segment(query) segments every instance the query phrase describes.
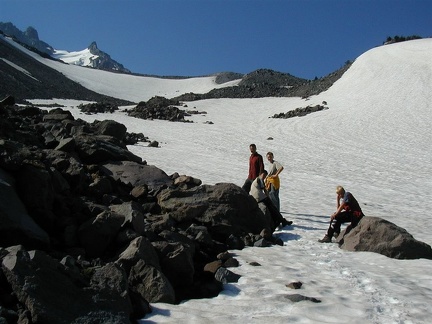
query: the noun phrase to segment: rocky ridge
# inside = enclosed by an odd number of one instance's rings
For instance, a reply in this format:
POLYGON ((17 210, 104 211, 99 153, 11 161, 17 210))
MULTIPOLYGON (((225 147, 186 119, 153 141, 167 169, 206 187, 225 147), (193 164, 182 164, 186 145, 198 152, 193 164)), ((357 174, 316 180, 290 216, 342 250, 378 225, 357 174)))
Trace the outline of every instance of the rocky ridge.
POLYGON ((286 73, 282 73, 266 69, 259 69, 243 76, 242 81, 236 86, 226 87, 212 90, 204 94, 186 93, 173 99, 183 101, 191 101, 218 98, 252 98, 275 97, 299 97, 306 98, 320 93, 330 88, 348 69, 353 62, 347 62, 343 67, 325 77, 313 80, 309 80, 298 78, 286 73))

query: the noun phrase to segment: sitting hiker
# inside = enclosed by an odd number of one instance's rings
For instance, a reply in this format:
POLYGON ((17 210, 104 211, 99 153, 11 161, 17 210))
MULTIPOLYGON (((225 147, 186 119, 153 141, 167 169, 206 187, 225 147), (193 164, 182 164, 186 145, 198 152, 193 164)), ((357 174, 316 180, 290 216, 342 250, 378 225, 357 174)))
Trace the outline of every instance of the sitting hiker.
POLYGON ((357 201, 354 197, 350 192, 346 192, 342 186, 337 186, 336 190, 337 198, 337 208, 336 212, 331 215, 330 225, 328 229, 326 234, 323 239, 319 240, 320 243, 330 243, 333 235, 336 237, 340 234, 341 226, 342 223, 351 222, 350 227, 355 228, 360 220, 364 215, 357 201))
POLYGON ((259 175, 252 183, 250 193, 255 199, 258 203, 263 202, 269 211, 275 226, 273 230, 281 224, 283 228, 284 227, 292 224, 292 221, 288 221, 282 216, 278 210, 274 205, 268 195, 265 185, 264 180, 268 174, 266 170, 263 170, 259 175))

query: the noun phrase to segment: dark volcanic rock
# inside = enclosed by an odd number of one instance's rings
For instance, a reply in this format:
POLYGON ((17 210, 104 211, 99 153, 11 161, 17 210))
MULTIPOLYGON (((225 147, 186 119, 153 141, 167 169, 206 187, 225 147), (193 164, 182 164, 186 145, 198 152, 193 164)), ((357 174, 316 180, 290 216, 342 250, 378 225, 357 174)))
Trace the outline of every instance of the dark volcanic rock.
POLYGON ((28 244, 38 246, 49 246, 49 236, 33 219, 28 213, 24 205, 19 198, 14 188, 16 187, 14 178, 4 170, 0 169, 0 242, 0 246, 4 246, 20 244, 28 244))
POLYGON ((81 111, 88 114, 105 113, 112 113, 119 109, 117 105, 112 104, 108 103, 91 103, 89 104, 80 104, 78 107, 81 111))
POLYGON ((281 113, 273 115, 272 118, 281 118, 285 119, 295 117, 301 117, 311 113, 324 110, 329 109, 328 107, 321 105, 316 105, 314 106, 309 106, 302 108, 297 108, 293 110, 289 111, 285 113, 281 113))
POLYGON ((106 176, 110 177, 115 181, 119 181, 126 184, 130 184, 134 187, 144 185, 151 190, 158 190, 162 188, 170 186, 173 184, 173 180, 162 170, 154 166, 144 164, 134 161, 119 161, 115 162, 109 162, 101 165, 101 170, 106 176))
POLYGON ((404 229, 388 221, 378 217, 363 217, 357 226, 353 229, 347 227, 338 237, 338 242, 341 248, 350 251, 366 251, 379 253, 392 258, 401 259, 417 259, 421 258, 432 259, 432 248, 425 243, 417 240, 404 229))
POLYGON ((199 179, 175 174, 171 176, 154 166, 150 166, 128 151, 124 141, 128 135, 125 126, 111 120, 89 123, 76 119, 68 112, 56 107, 48 112, 33 106, 13 106, 5 104, 0 106, 0 222, 0 258, 2 265, 0 274, 2 315, 12 322, 54 323, 88 322, 127 323, 150 312, 149 302, 178 303, 186 298, 207 298, 216 296, 224 288, 215 275, 204 271, 204 265, 217 259, 218 255, 229 248, 223 241, 224 233, 245 233, 260 228, 265 217, 262 213, 246 220, 251 210, 257 210, 256 202, 240 189, 226 184, 205 189, 209 196, 197 196, 210 204, 201 203, 190 206, 170 204, 170 210, 158 204, 158 196, 173 197, 171 190, 182 197, 202 185, 199 179), (217 218, 224 215, 224 224, 217 218), (225 232, 224 227, 232 229, 225 232))
POLYGON ((348 62, 338 70, 324 77, 311 80, 304 79, 295 77, 287 73, 282 73, 267 69, 259 69, 243 76, 242 81, 236 86, 214 89, 204 94, 199 94, 189 93, 173 98, 180 101, 190 101, 217 98, 251 98, 274 97, 299 97, 306 98, 320 93, 330 88, 348 69, 353 62, 348 62))
POLYGON ((172 100, 157 96, 156 96, 145 102, 141 102, 134 108, 129 111, 128 114, 130 116, 143 119, 158 119, 172 121, 177 121, 186 122, 185 117, 189 115, 185 111, 175 107, 181 104, 176 100, 172 100))
POLYGON ((212 186, 204 185, 187 190, 171 189, 165 189, 158 197, 158 202, 164 212, 171 213, 175 213, 179 210, 182 210, 182 215, 190 215, 181 220, 184 222, 190 222, 194 220, 209 225, 209 231, 216 237, 220 237, 223 241, 227 240, 230 235, 242 235, 246 233, 259 233, 263 228, 270 227, 270 221, 261 211, 253 197, 244 192, 241 188, 233 184, 225 183, 220 183, 212 186))
POLYGON ((291 294, 289 295, 285 295, 285 298, 288 299, 293 302, 310 301, 315 303, 319 303, 322 301, 318 299, 317 298, 305 296, 300 294, 291 294))
POLYGON ((2 270, 19 302, 30 311, 31 323, 55 323, 90 322, 130 323, 129 319, 132 311, 132 306, 128 297, 127 290, 128 289, 126 276, 123 270, 113 264, 108 264, 102 267, 95 268, 90 277, 86 277, 78 268, 68 268, 42 251, 26 251, 19 247, 8 248, 8 254, 2 257, 2 270))

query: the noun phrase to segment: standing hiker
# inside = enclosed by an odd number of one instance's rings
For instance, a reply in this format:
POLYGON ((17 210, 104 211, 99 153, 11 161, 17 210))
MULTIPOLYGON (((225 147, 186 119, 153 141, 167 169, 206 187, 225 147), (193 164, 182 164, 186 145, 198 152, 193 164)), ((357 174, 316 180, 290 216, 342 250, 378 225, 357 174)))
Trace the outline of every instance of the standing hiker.
POLYGON ((269 196, 276 208, 280 211, 280 203, 279 194, 280 182, 279 175, 285 168, 278 162, 274 160, 274 154, 271 152, 267 152, 266 156, 271 165, 268 174, 267 178, 265 179, 266 183, 266 188, 269 192, 269 196))
POLYGON ((252 182, 255 180, 264 169, 264 165, 262 156, 261 155, 257 153, 256 145, 251 143, 249 147, 251 154, 249 158, 249 171, 248 176, 242 188, 248 193, 250 192, 252 182))

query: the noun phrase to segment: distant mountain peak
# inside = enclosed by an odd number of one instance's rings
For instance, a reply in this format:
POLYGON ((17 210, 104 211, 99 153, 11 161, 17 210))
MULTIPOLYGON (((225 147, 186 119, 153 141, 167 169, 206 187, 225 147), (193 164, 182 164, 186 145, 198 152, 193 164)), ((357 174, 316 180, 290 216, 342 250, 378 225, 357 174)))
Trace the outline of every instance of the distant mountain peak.
POLYGON ((30 39, 36 40, 39 41, 39 38, 37 30, 33 27, 29 26, 24 33, 24 35, 30 39))
POLYGON ((127 69, 121 64, 111 58, 110 55, 100 50, 97 46, 96 40, 89 45, 88 49, 91 55, 90 62, 87 66, 103 70, 119 72, 124 73, 131 73, 131 71, 127 69))
POLYGON ((37 30, 33 27, 28 27, 25 32, 23 32, 10 22, 5 22, 7 23, 0 22, 0 29, 4 34, 14 38, 19 42, 23 44, 33 48, 42 53, 50 55, 53 53, 53 48, 48 44, 40 40, 38 34, 37 30))
POLYGON ((90 51, 95 50, 99 50, 97 46, 97 45, 96 41, 93 41, 89 46, 88 48, 90 51))
POLYGON ((114 72, 127 73, 131 73, 131 71, 127 69, 121 64, 114 60, 109 55, 98 48, 96 41, 92 42, 87 49, 80 51, 75 51, 71 52, 63 50, 56 50, 50 45, 40 40, 37 30, 33 27, 29 26, 24 32, 20 30, 10 22, 4 23, 0 21, 0 29, 4 34, 15 38, 18 42, 35 49, 39 52, 46 54, 54 58, 61 60, 66 63, 76 65, 114 72))

